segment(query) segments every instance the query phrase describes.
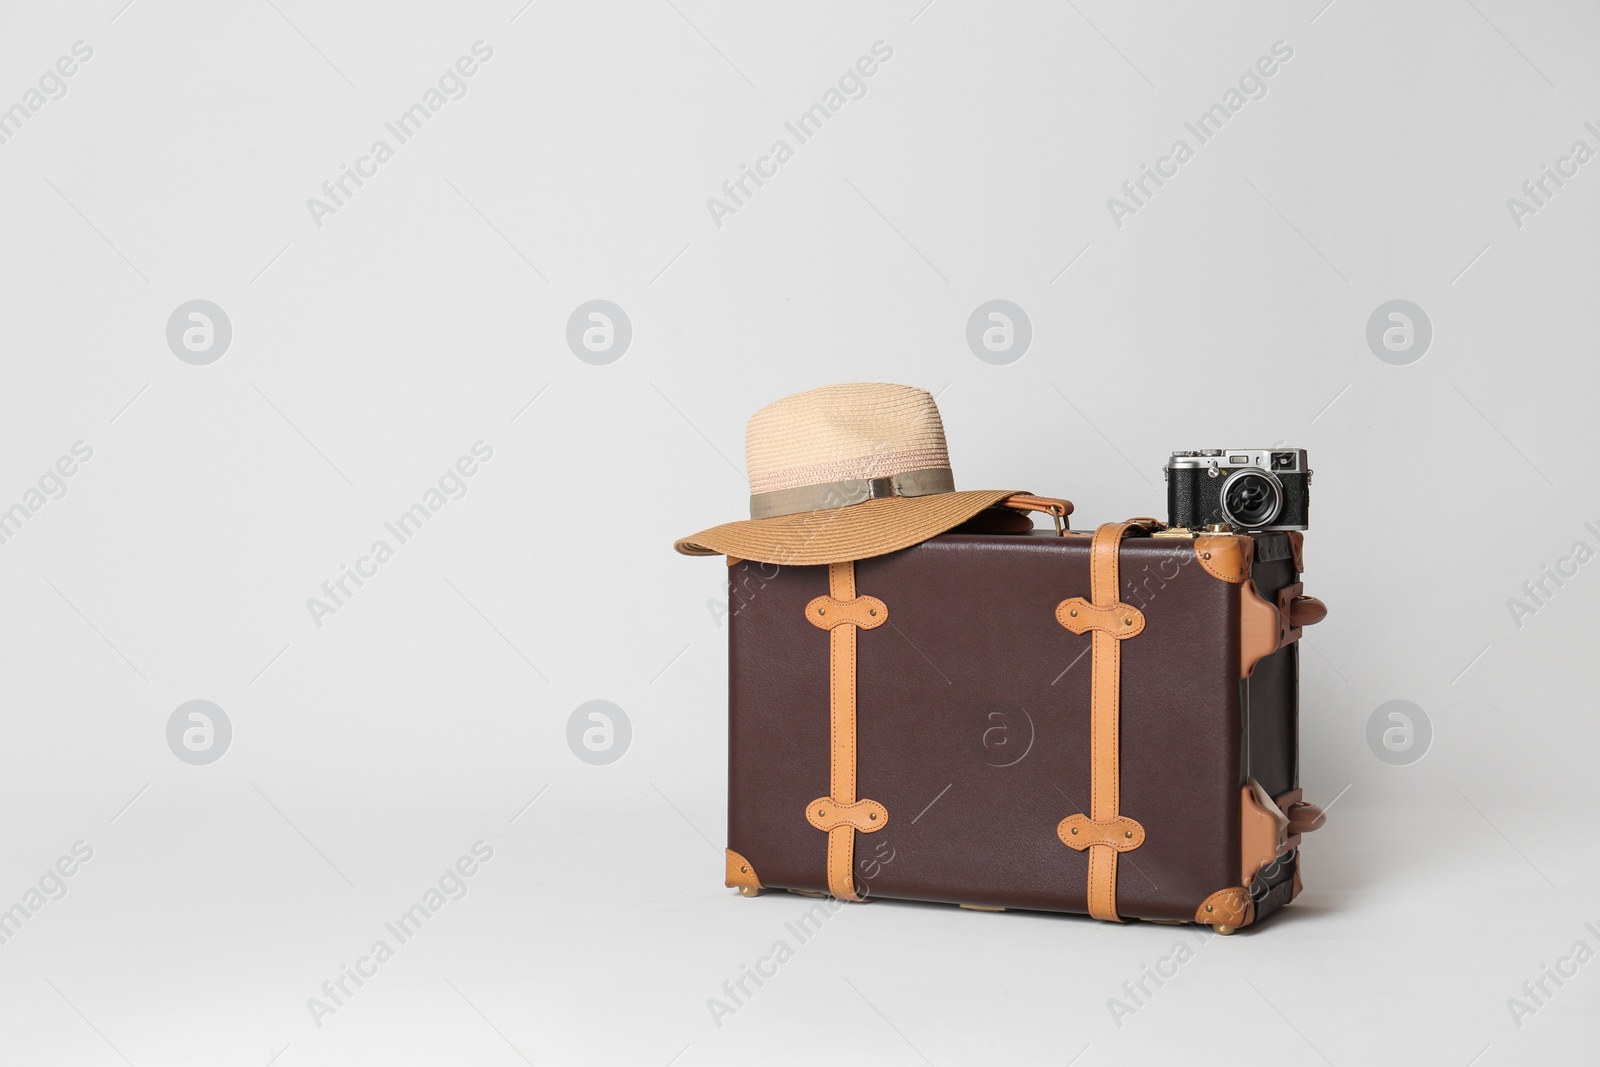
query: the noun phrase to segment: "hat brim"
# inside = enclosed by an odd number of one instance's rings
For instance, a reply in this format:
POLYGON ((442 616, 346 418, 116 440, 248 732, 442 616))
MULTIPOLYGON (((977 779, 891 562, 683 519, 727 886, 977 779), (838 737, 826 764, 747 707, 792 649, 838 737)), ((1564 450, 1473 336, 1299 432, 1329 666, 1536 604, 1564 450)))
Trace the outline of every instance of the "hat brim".
POLYGON ((885 497, 839 508, 721 524, 677 541, 674 548, 685 555, 726 555, 735 558, 782 565, 809 566, 864 559, 903 549, 956 527, 1020 490, 984 490, 941 493, 918 497, 885 497))

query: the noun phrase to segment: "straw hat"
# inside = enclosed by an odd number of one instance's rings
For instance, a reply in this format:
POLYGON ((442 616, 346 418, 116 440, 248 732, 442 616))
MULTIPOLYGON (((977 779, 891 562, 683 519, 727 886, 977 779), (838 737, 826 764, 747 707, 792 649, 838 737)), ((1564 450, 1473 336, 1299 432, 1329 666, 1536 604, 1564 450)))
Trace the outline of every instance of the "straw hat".
POLYGON ((865 383, 827 386, 786 397, 758 411, 748 422, 746 452, 751 488, 751 519, 718 525, 675 542, 676 551, 691 555, 726 555, 739 559, 790 565, 814 565, 861 559, 899 550, 956 527, 1017 492, 1009 489, 956 492, 940 416, 932 395, 921 389, 893 384, 865 383))

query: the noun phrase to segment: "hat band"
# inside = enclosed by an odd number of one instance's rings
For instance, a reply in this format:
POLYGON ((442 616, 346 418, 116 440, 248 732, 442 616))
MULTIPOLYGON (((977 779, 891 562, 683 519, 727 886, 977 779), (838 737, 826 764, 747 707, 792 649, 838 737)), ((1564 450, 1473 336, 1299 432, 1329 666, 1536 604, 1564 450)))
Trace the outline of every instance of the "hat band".
POLYGON ((841 508, 870 500, 891 497, 913 497, 955 492, 953 474, 948 466, 910 471, 883 477, 849 479, 752 495, 750 499, 751 519, 762 519, 808 512, 841 508))

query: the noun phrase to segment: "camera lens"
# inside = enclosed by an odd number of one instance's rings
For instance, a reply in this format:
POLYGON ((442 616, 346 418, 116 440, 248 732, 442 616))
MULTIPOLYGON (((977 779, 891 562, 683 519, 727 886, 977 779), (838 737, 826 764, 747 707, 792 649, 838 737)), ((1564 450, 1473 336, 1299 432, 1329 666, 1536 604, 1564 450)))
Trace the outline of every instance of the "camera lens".
POLYGON ((1231 524, 1246 529, 1260 529, 1269 525, 1278 517, 1282 506, 1282 487, 1276 477, 1258 468, 1247 468, 1233 472, 1221 488, 1221 504, 1223 515, 1231 524))

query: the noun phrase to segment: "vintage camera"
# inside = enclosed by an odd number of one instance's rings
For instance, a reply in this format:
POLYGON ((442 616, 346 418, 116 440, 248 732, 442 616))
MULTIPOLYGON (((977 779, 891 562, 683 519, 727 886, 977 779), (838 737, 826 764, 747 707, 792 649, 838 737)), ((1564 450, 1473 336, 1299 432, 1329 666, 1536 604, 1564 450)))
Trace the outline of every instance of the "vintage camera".
POLYGON ((1243 532, 1305 530, 1308 524, 1309 485, 1312 473, 1308 468, 1306 450, 1290 448, 1265 449, 1213 449, 1173 452, 1166 467, 1169 525, 1201 530, 1213 525, 1226 525, 1243 532))

